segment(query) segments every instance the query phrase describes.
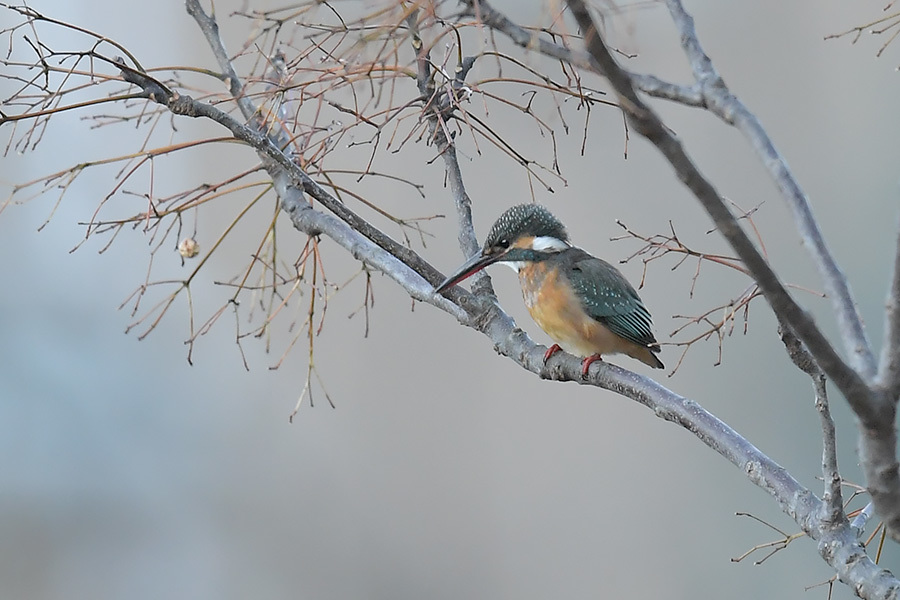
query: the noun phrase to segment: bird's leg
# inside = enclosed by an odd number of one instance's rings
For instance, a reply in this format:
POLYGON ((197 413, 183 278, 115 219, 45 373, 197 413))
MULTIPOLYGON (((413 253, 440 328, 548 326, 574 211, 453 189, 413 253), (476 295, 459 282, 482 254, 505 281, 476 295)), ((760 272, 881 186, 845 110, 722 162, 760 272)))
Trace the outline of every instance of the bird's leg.
POLYGON ((550 357, 557 352, 561 350, 561 348, 558 344, 554 344, 548 348, 543 357, 543 363, 546 364, 550 357))
POLYGON ((602 361, 602 358, 600 354, 594 354, 583 359, 582 364, 582 378, 587 378, 588 372, 591 365, 592 364, 597 361, 602 361))

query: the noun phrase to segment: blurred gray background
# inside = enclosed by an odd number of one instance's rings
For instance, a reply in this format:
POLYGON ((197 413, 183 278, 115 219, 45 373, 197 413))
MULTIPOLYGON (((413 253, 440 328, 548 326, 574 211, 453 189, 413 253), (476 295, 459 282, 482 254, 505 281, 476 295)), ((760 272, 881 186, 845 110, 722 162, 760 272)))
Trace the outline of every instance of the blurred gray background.
MULTIPOLYGON (((316 366, 337 409, 332 410, 314 383, 315 403, 287 422, 305 381, 306 351, 302 341, 279 370, 271 370, 291 337, 277 334, 270 354, 259 340, 244 341, 250 372, 243 368, 229 315, 196 345, 193 367, 186 362, 187 310, 182 301, 143 342, 122 333, 132 318, 117 308, 145 277, 149 241, 129 231, 104 255, 100 238, 69 254, 85 233, 81 226, 112 187, 111 171, 87 172, 40 234, 55 197, 8 208, 0 217, 0 590, 2 598, 595 598, 826 598, 827 588, 803 590, 832 576, 806 538, 758 566, 729 559, 779 535, 734 512, 746 510, 791 533, 797 529, 772 500, 695 438, 630 401, 598 389, 544 382, 496 355, 488 341, 430 306, 415 306, 386 277, 374 277, 376 301, 366 339, 362 315, 346 318, 363 300, 360 284, 332 298, 324 330, 316 342, 316 366)), ((880 16, 883 2, 798 1, 690 3, 702 40, 726 80, 760 117, 809 194, 826 236, 853 285, 872 338, 880 345, 883 303, 898 219, 898 44, 876 60, 879 39, 823 41, 823 37, 880 16)), ((584 113, 566 105, 571 134, 558 138, 565 185, 554 182, 555 193, 535 192, 569 227, 575 243, 616 263, 638 248, 633 242, 612 242, 618 218, 643 233, 663 232, 671 219, 689 245, 722 250, 707 221, 653 149, 632 136, 625 161, 620 113, 595 108, 585 156, 579 154, 584 113)), ((819 494, 820 437, 808 380, 787 363, 767 307, 754 303, 748 335, 729 338, 719 367, 714 342, 694 348, 674 377, 649 373, 717 414, 819 494)), ((726 195, 747 209, 764 201, 755 221, 785 280, 820 289, 779 196, 740 136, 703 112, 657 103, 700 166, 726 195)), ((122 41, 146 66, 214 65, 181 3, 33 1, 35 8, 122 41)), ((128 127, 95 131, 74 118, 55 119, 37 153, 2 158, 0 172, 4 197, 12 184, 135 146, 139 135, 128 127)), ((678 325, 672 314, 695 314, 738 295, 746 285, 735 275, 705 266, 693 300, 688 297, 693 263, 674 272, 662 261, 653 265, 642 293, 663 339, 678 325)), ((640 54, 631 67, 687 82, 688 71, 664 7, 648 2, 617 17, 610 33, 620 50, 640 54)), ((530 198, 528 182, 516 165, 463 144, 463 170, 476 206, 479 236, 504 208, 530 198)), ((453 215, 440 164, 424 165, 434 150, 419 143, 400 154, 412 179, 426 185, 424 201, 405 189, 384 187, 384 204, 401 216, 453 215)), ((213 163, 226 172, 253 165, 252 152, 228 147, 218 155, 196 152, 165 164, 163 183, 172 191, 196 185, 213 163)), ((230 295, 212 282, 234 274, 259 239, 248 229, 247 245, 220 252, 196 288, 195 309, 202 322, 230 295)), ((430 222, 426 258, 446 272, 461 262, 452 218, 430 222)), ((859 482, 852 419, 840 397, 833 397, 844 477, 859 482)), ((512 272, 498 268, 494 280, 502 303, 538 341, 548 342, 526 314, 512 272)), ((547 142, 500 110, 497 125, 533 149, 547 142)), ((321 245, 337 282, 356 268, 327 240, 321 245)), ((497 4, 526 23, 544 23, 542 8, 508 0, 497 4)), ((229 218, 201 221, 198 240, 207 251, 229 218)), ((246 21, 224 22, 223 35, 232 49, 246 39, 246 21)), ((157 255, 159 272, 185 276, 175 251, 157 255)), ((833 334, 826 300, 799 293, 833 334)), ((882 563, 898 573, 900 553, 889 541, 882 563)), ((140 201, 116 196, 123 215, 140 210, 140 201)), ((622 266, 633 282, 641 277, 639 262, 622 266)), ((217 1, 220 19, 240 5, 217 1)), ((674 366, 679 351, 668 347, 662 358, 674 366)), ((650 371, 634 361, 618 360, 625 367, 650 371)), ((284 241, 295 254, 301 239, 284 241)), ((540 116, 559 124, 550 109, 540 116)), ((835 598, 852 596, 840 585, 835 598)))

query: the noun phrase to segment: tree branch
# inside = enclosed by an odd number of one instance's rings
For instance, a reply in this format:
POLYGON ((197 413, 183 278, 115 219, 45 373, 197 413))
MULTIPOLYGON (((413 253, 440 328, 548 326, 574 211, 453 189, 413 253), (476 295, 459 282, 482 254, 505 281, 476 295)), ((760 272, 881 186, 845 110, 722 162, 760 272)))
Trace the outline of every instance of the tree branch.
POLYGON ((886 302, 885 311, 884 341, 883 342, 878 371, 878 385, 887 395, 886 401, 895 404, 900 400, 900 227, 898 227, 897 244, 893 264, 893 272, 891 284, 886 302))
POLYGON ((808 313, 797 304, 751 241, 714 187, 700 172, 687 155, 680 143, 655 114, 637 95, 626 72, 620 69, 595 30, 591 16, 582 2, 569 2, 569 7, 585 34, 585 41, 589 51, 601 67, 620 99, 620 104, 629 116, 635 129, 657 147, 673 166, 679 178, 695 195, 713 220, 721 234, 731 245, 759 285, 776 314, 794 331, 812 353, 820 367, 834 382, 854 407, 854 411, 867 423, 878 418, 869 401, 870 397, 868 386, 853 369, 848 366, 835 351, 808 313))
POLYGON ((825 377, 822 373, 812 378, 815 390, 815 406, 820 418, 820 422, 823 433, 823 447, 822 470, 825 489, 823 496, 824 519, 826 523, 839 524, 847 520, 843 509, 842 488, 842 479, 838 467, 837 457, 835 424, 831 415, 828 401, 825 377))
POLYGON ((872 382, 876 373, 876 362, 852 293, 846 277, 831 254, 809 204, 808 199, 782 156, 778 151, 759 121, 736 96, 732 94, 701 46, 692 18, 685 10, 680 0, 665 0, 680 35, 681 44, 692 68, 706 108, 741 131, 757 154, 779 188, 793 215, 795 223, 802 240, 809 250, 822 278, 827 295, 831 298, 844 344, 852 365, 867 382, 872 382))
POLYGON ((860 393, 848 395, 848 390, 835 377, 834 365, 822 362, 823 354, 833 354, 833 350, 822 353, 801 330, 796 332, 814 354, 819 365, 841 390, 860 420, 859 450, 868 488, 876 508, 893 540, 900 542, 900 466, 896 458, 897 438, 894 424, 900 387, 900 337, 897 322, 900 305, 900 238, 894 265, 894 275, 886 313, 887 323, 880 367, 876 370, 875 358, 847 280, 825 243, 806 196, 759 121, 728 89, 700 45, 692 17, 685 11, 680 0, 666 0, 681 39, 682 43, 709 109, 742 132, 755 150, 779 187, 793 214, 796 226, 804 243, 809 249, 823 280, 826 292, 831 299, 841 335, 852 365, 865 381, 866 391, 857 382, 852 385, 860 393), (894 384, 885 386, 887 379, 892 379, 894 384), (872 389, 878 383, 881 390, 872 389), (886 378, 888 372, 895 374, 886 378))
MULTIPOLYGON (((713 219, 722 235, 727 239, 759 284, 777 315, 806 346, 820 367, 838 386, 864 422, 873 423, 881 415, 874 409, 870 390, 857 373, 840 359, 809 316, 793 300, 764 259, 755 248, 714 188, 702 175, 686 154, 681 145, 637 95, 626 73, 621 70, 601 39, 598 29, 583 0, 567 0, 567 4, 583 32, 588 50, 600 66, 619 97, 620 104, 630 117, 635 129, 655 145, 674 167, 679 177, 692 191, 713 219)), ((839 524, 829 523, 815 515, 807 522, 798 522, 809 535, 820 542, 819 551, 836 571, 841 580, 853 586, 856 593, 865 598, 896 596, 900 583, 891 576, 888 588, 879 587, 872 578, 856 579, 856 571, 864 562, 869 575, 874 577, 877 567, 869 560, 845 519, 839 524), (839 535, 848 546, 843 548, 825 543, 824 538, 839 535)))
POLYGON ((847 518, 843 508, 842 487, 842 480, 838 469, 835 425, 830 412, 827 395, 826 378, 807 349, 788 327, 780 324, 779 331, 789 357, 796 367, 812 378, 815 395, 815 406, 820 418, 820 423, 823 433, 823 446, 822 473, 824 484, 822 507, 824 512, 823 519, 827 524, 842 524, 847 518))
MULTIPOLYGON (((458 223, 458 238, 460 247, 466 257, 472 256, 479 251, 480 247, 475 233, 472 219, 471 200, 467 194, 457 156, 455 144, 447 137, 444 127, 447 118, 453 111, 458 100, 445 91, 441 92, 437 89, 432 78, 430 53, 420 36, 418 19, 419 11, 411 11, 406 20, 411 32, 413 47, 417 54, 417 86, 422 97, 427 99, 426 108, 430 139, 434 140, 439 154, 443 159, 456 210, 458 223)), ((474 63, 472 58, 458 61, 454 79, 451 83, 450 92, 454 94, 464 87, 465 78, 474 63)))
MULTIPOLYGON (((488 27, 504 34, 520 47, 548 56, 582 69, 598 72, 602 74, 602 70, 590 54, 586 52, 574 50, 540 37, 537 32, 527 30, 513 22, 503 13, 495 8, 486 0, 460 0, 465 6, 464 14, 472 16, 488 27)), ((705 107, 705 100, 698 86, 684 86, 665 81, 655 76, 628 72, 633 82, 645 93, 651 96, 695 107, 705 107)))
POLYGON ((199 0, 185 0, 186 11, 197 23, 206 39, 224 76, 224 80, 244 117, 249 121, 257 115, 257 109, 250 98, 244 95, 244 87, 242 81, 238 76, 229 58, 219 32, 219 28, 215 16, 213 3, 213 11, 208 16, 201 6, 199 0))

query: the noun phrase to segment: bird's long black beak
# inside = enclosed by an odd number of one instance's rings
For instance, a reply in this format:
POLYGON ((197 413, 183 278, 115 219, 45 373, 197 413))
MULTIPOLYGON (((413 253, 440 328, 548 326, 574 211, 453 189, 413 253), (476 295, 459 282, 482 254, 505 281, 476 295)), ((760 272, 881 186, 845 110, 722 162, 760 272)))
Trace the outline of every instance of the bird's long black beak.
POLYGON ((462 265, 451 275, 444 280, 440 285, 435 288, 435 293, 440 293, 454 285, 462 281, 488 266, 497 262, 503 258, 504 253, 488 254, 478 253, 462 265))

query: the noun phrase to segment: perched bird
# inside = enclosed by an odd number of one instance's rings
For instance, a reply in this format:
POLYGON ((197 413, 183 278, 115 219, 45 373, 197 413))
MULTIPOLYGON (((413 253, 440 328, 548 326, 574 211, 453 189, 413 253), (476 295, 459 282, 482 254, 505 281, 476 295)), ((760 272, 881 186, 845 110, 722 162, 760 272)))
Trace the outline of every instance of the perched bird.
POLYGON ((466 262, 436 288, 435 294, 443 291, 490 265, 499 262, 509 265, 518 272, 525 303, 533 319, 556 342, 544 355, 545 362, 561 348, 583 358, 581 375, 586 376, 590 365, 606 354, 625 354, 655 368, 664 368, 663 364, 657 357, 660 347, 652 332, 651 316, 635 290, 614 266, 571 245, 565 227, 543 205, 523 204, 511 207, 499 217, 488 234, 481 252, 466 262))

